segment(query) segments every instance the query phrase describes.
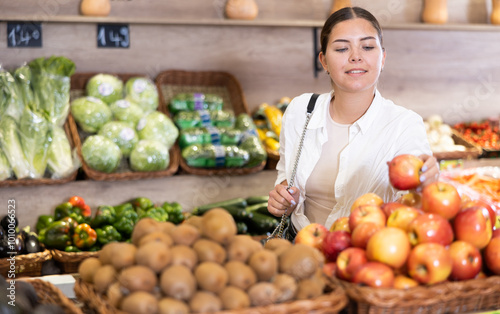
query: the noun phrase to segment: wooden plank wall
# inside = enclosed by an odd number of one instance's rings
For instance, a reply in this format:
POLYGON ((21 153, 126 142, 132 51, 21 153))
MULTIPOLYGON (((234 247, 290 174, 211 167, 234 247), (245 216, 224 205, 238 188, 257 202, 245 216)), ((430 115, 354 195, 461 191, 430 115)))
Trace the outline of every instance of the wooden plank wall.
MULTIPOLYGON (((43 49, 6 49, 6 23, 0 22, 0 63, 6 68, 12 68, 39 56, 64 55, 75 61, 78 72, 110 71, 115 72, 142 72, 154 77, 161 71, 170 69, 227 71, 235 75, 242 85, 250 108, 254 109, 262 102, 273 102, 283 96, 293 96, 306 92, 324 92, 329 90, 329 80, 323 72, 316 78, 313 71, 313 33, 311 28, 291 27, 130 25, 131 47, 125 50, 96 49, 96 25, 91 23, 43 23, 43 49)), ((434 113, 440 113, 448 123, 500 115, 500 30, 484 31, 402 30, 387 28, 384 32, 384 41, 388 56, 379 87, 385 96, 425 117, 434 113)), ((136 0, 113 0, 113 16, 137 16, 168 17, 172 14, 177 17, 189 17, 218 18, 215 8, 224 1, 192 0, 188 1, 136 0)), ((325 0, 258 0, 260 11, 259 19, 306 19, 323 20, 332 2, 325 0)), ((417 23, 420 19, 422 0, 391 0, 387 1, 353 0, 352 4, 367 7, 386 25, 408 22, 417 23)), ((41 14, 70 15, 77 14, 79 0, 38 0, 37 5, 26 6, 31 0, 17 0, 0 2, 0 15, 18 15, 41 14)), ((450 23, 487 23, 490 9, 489 0, 450 0, 448 7, 450 23)))

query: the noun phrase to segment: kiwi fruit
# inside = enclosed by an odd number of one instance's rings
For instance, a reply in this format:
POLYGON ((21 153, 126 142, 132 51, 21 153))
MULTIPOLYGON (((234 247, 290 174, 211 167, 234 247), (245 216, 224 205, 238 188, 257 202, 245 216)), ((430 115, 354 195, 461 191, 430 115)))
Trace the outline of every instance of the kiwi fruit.
POLYGON ((158 302, 155 296, 150 293, 143 291, 136 291, 127 296, 122 300, 120 309, 125 312, 132 314, 154 314, 158 313, 158 302))
POLYGON ((197 291, 189 301, 189 307, 193 313, 211 313, 218 312, 222 310, 222 302, 218 296, 211 292, 207 291, 197 291))
POLYGON ((142 237, 139 241, 138 247, 140 247, 145 244, 151 242, 160 242, 164 244, 169 247, 173 245, 173 240, 169 235, 162 231, 156 231, 151 233, 150 233, 142 237))
POLYGON ((279 262, 279 272, 288 274, 292 276, 298 280, 305 279, 311 277, 315 273, 319 266, 318 259, 314 248, 305 244, 295 244, 282 253, 278 258, 279 262))
POLYGON ((191 270, 187 267, 183 265, 175 265, 169 267, 163 271, 160 277, 160 287, 165 296, 173 298, 179 300, 189 300, 195 292, 197 287, 197 283, 195 278, 191 270))
POLYGON ((195 226, 198 230, 201 230, 201 226, 202 216, 194 215, 190 215, 189 217, 185 219, 183 223, 188 224, 195 226))
POLYGON ((295 278, 287 274, 277 274, 273 279, 272 283, 278 288, 279 294, 277 300, 279 302, 285 302, 294 299, 298 287, 295 278))
POLYGON ((185 302, 171 298, 167 297, 161 299, 158 303, 158 307, 159 309, 158 314, 188 314, 190 311, 189 307, 185 302))
POLYGON ((146 235, 153 232, 162 230, 162 227, 159 222, 149 217, 145 217, 141 219, 135 224, 131 237, 131 240, 134 245, 138 245, 141 238, 146 235))
POLYGON ((172 229, 176 227, 177 226, 173 223, 169 221, 163 221, 165 222, 160 222, 158 223, 160 227, 161 231, 168 235, 172 229))
POLYGON ((248 260, 248 264, 255 272, 259 281, 268 281, 275 276, 278 272, 278 258, 275 252, 267 250, 261 250, 252 254, 248 260))
POLYGON ((247 293, 243 290, 239 288, 232 286, 226 286, 218 295, 221 301, 222 301, 222 305, 223 309, 228 310, 233 310, 244 309, 250 307, 250 299, 247 293))
POLYGON ((257 251, 262 250, 262 245, 260 242, 253 240, 250 236, 246 235, 236 235, 230 242, 226 247, 227 249, 228 260, 233 260, 237 261, 246 262, 251 255, 257 251))
POLYGON ((155 273, 149 268, 145 266, 139 265, 131 266, 126 268, 121 271, 118 277, 119 283, 126 289, 131 292, 140 291, 152 292, 157 284, 157 277, 155 273))
POLYGON ((225 261, 227 256, 226 250, 218 243, 209 239, 201 238, 196 241, 192 246, 197 255, 199 262, 211 261, 222 265, 225 261))
POLYGON ((321 296, 323 293, 323 289, 312 279, 304 279, 299 281, 297 286, 298 286, 296 295, 296 299, 298 300, 302 300, 311 299, 321 296))
POLYGON ((110 253, 112 257, 111 258, 111 263, 115 268, 118 271, 126 267, 131 266, 135 264, 135 255, 137 250, 136 246, 130 243, 122 242, 116 242, 116 244, 112 246, 112 249, 110 253))
POLYGON ((118 245, 119 245, 119 242, 112 242, 107 244, 102 247, 99 253, 99 257, 98 257, 102 265, 111 264, 111 261, 113 257, 113 248, 118 245))
POLYGON ((93 281, 95 290, 100 294, 104 293, 112 283, 116 281, 117 276, 117 272, 113 266, 111 265, 103 265, 96 270, 93 277, 93 281))
POLYGON ((187 224, 181 224, 179 225, 178 225, 170 231, 170 235, 176 245, 177 244, 191 246, 194 242, 200 238, 200 230, 195 227, 191 225, 187 224))
POLYGON ((324 273, 322 268, 318 268, 314 275, 311 278, 320 288, 323 292, 327 284, 327 280, 324 273))
POLYGON ((198 256, 195 250, 188 246, 184 245, 174 245, 170 250, 171 257, 171 261, 170 265, 183 265, 187 267, 192 271, 198 263, 198 256))
POLYGON ((106 293, 107 299, 109 304, 115 308, 119 308, 120 307, 120 303, 124 296, 121 287, 120 283, 116 281, 109 286, 106 293))
POLYGON ((88 257, 81 262, 78 268, 78 272, 80 276, 80 277, 84 282, 91 283, 92 285, 94 275, 97 269, 102 266, 101 262, 98 258, 94 257, 88 257))
POLYGON ((194 273, 197 282, 199 287, 204 290, 216 293, 220 292, 226 285, 228 281, 228 274, 225 268, 219 264, 214 262, 202 262, 195 268, 194 273))
POLYGON ((208 211, 202 216, 201 227, 201 234, 205 237, 215 241, 223 245, 228 244, 237 233, 237 229, 235 221, 231 214, 223 208, 213 208, 208 211))
POLYGON ((239 261, 230 261, 225 264, 225 268, 228 273, 228 284, 236 287, 246 291, 248 288, 257 282, 257 277, 255 271, 251 267, 244 263, 239 261))
POLYGON ((289 241, 285 239, 281 238, 273 238, 266 242, 264 246, 265 249, 270 250, 275 252, 278 256, 288 248, 292 246, 293 244, 289 241))
POLYGON ((279 291, 275 285, 269 282, 259 282, 251 286, 248 290, 248 294, 252 306, 264 306, 276 303, 279 295, 279 291))
POLYGON ((171 259, 171 255, 169 247, 162 242, 149 242, 139 247, 136 252, 135 256, 136 264, 141 265, 148 267, 156 273, 159 273, 170 264, 171 259))

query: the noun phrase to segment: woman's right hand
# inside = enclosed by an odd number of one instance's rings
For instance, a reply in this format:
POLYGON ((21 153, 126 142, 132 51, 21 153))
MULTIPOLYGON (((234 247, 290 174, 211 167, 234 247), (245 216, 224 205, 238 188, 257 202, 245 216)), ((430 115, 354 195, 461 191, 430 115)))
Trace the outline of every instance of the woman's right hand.
POLYGON ((289 215, 293 212, 299 199, 299 190, 295 187, 291 187, 287 192, 287 185, 279 184, 269 193, 268 210, 272 215, 279 217, 285 213, 289 215))

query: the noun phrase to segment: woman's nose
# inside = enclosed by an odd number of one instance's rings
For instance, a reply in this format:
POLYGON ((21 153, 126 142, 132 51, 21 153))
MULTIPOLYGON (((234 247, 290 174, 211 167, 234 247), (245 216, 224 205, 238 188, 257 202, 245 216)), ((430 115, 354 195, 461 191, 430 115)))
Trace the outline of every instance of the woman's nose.
POLYGON ((351 62, 356 62, 361 61, 361 56, 358 50, 357 49, 353 49, 352 52, 350 59, 351 62))

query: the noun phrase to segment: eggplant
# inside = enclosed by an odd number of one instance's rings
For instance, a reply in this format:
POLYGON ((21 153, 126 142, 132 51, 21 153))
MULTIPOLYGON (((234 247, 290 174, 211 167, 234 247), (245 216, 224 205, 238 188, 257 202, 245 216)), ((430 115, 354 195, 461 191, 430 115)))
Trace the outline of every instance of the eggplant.
POLYGON ((18 255, 24 254, 25 253, 25 249, 24 238, 20 233, 16 235, 14 243, 14 250, 17 254, 18 255))
MULTIPOLYGON (((8 215, 5 215, 0 222, 0 226, 5 230, 3 231, 8 231, 8 226, 10 222, 11 224, 11 220, 8 215)), ((18 221, 17 217, 14 216, 14 227, 17 228, 19 222, 18 221)))
POLYGON ((0 238, 0 258, 3 258, 11 256, 8 254, 10 251, 7 237, 4 236, 3 238, 0 238))
POLYGON ((5 230, 1 225, 0 227, 0 239, 2 239, 5 235, 6 237, 6 233, 5 230))
POLYGON ((25 243, 25 251, 27 254, 32 253, 36 253, 41 251, 41 247, 37 236, 34 234, 28 234, 25 238, 24 245, 25 243))

